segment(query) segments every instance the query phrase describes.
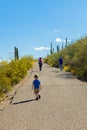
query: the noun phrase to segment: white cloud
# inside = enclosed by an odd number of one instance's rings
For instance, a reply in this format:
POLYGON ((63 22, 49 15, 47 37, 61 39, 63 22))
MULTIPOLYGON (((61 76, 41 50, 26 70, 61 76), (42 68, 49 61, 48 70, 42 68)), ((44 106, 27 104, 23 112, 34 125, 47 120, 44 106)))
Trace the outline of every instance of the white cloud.
POLYGON ((62 39, 60 38, 56 38, 56 42, 58 43, 62 42, 62 39))
MULTIPOLYGON (((64 43, 66 43, 66 40, 63 40, 64 43)), ((70 42, 69 38, 67 41, 68 42, 70 42)))
MULTIPOLYGON (((64 40, 60 38, 56 38, 56 42, 58 43, 62 42, 66 43, 66 40, 64 40)), ((70 42, 69 38, 68 40, 67 38, 67 42, 70 42)))
POLYGON ((55 29, 54 28, 54 32, 59 32, 61 30, 55 29))
POLYGON ((51 49, 48 47, 35 47, 34 50, 38 51, 49 50, 51 49))

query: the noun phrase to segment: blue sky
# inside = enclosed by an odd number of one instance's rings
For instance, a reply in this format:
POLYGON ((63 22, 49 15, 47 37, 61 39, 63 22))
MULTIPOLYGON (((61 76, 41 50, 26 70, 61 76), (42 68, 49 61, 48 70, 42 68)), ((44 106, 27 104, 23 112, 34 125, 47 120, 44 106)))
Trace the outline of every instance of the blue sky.
POLYGON ((35 57, 33 58, 44 57, 49 53, 50 44, 52 41, 54 49, 56 52, 56 45, 63 43, 66 37, 67 37, 69 42, 81 38, 81 36, 83 36, 87 35, 87 0, 0 0, 0 58, 4 59, 13 58, 13 53, 15 45, 19 50, 19 56, 21 57, 27 55, 31 55, 35 57))

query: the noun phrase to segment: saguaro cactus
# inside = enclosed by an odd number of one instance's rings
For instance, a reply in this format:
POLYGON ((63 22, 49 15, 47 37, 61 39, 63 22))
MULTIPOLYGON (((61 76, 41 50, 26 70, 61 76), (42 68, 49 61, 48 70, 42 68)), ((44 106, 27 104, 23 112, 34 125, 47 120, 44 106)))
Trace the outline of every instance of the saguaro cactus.
POLYGON ((62 44, 62 50, 63 48, 63 42, 62 44))
POLYGON ((52 42, 51 45, 50 54, 53 54, 52 42))
POLYGON ((57 48, 57 52, 59 52, 59 45, 57 45, 56 48, 57 48))
POLYGON ((15 60, 18 60, 19 59, 18 48, 14 47, 14 56, 15 60))
POLYGON ((67 36, 66 38, 66 48, 67 46, 67 36))

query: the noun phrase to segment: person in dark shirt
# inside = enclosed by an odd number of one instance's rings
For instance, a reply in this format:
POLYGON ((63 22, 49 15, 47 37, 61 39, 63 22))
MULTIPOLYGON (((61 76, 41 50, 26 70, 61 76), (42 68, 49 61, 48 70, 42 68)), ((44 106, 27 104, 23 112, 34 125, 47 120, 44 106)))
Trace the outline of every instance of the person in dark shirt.
POLYGON ((58 60, 59 62, 59 67, 61 71, 63 68, 63 58, 61 56, 58 60))
POLYGON ((41 56, 38 61, 39 67, 40 72, 42 69, 43 62, 41 56))

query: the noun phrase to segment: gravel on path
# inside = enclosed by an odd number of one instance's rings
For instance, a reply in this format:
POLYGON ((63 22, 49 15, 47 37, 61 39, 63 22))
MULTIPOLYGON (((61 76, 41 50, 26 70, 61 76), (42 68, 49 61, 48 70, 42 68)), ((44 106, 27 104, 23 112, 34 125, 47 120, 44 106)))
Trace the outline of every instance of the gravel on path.
POLYGON ((80 81, 75 77, 68 72, 62 71, 61 72, 58 68, 54 68, 44 64, 43 67, 42 71, 39 71, 38 64, 35 64, 35 65, 31 74, 19 88, 16 93, 16 94, 13 99, 11 104, 7 105, 3 110, 4 111, 0 111, 0 130, 87 130, 87 83, 85 82, 80 81), (35 100, 35 96, 32 90, 32 83, 34 74, 38 74, 41 81, 43 87, 41 91, 41 99, 37 101, 35 100))

